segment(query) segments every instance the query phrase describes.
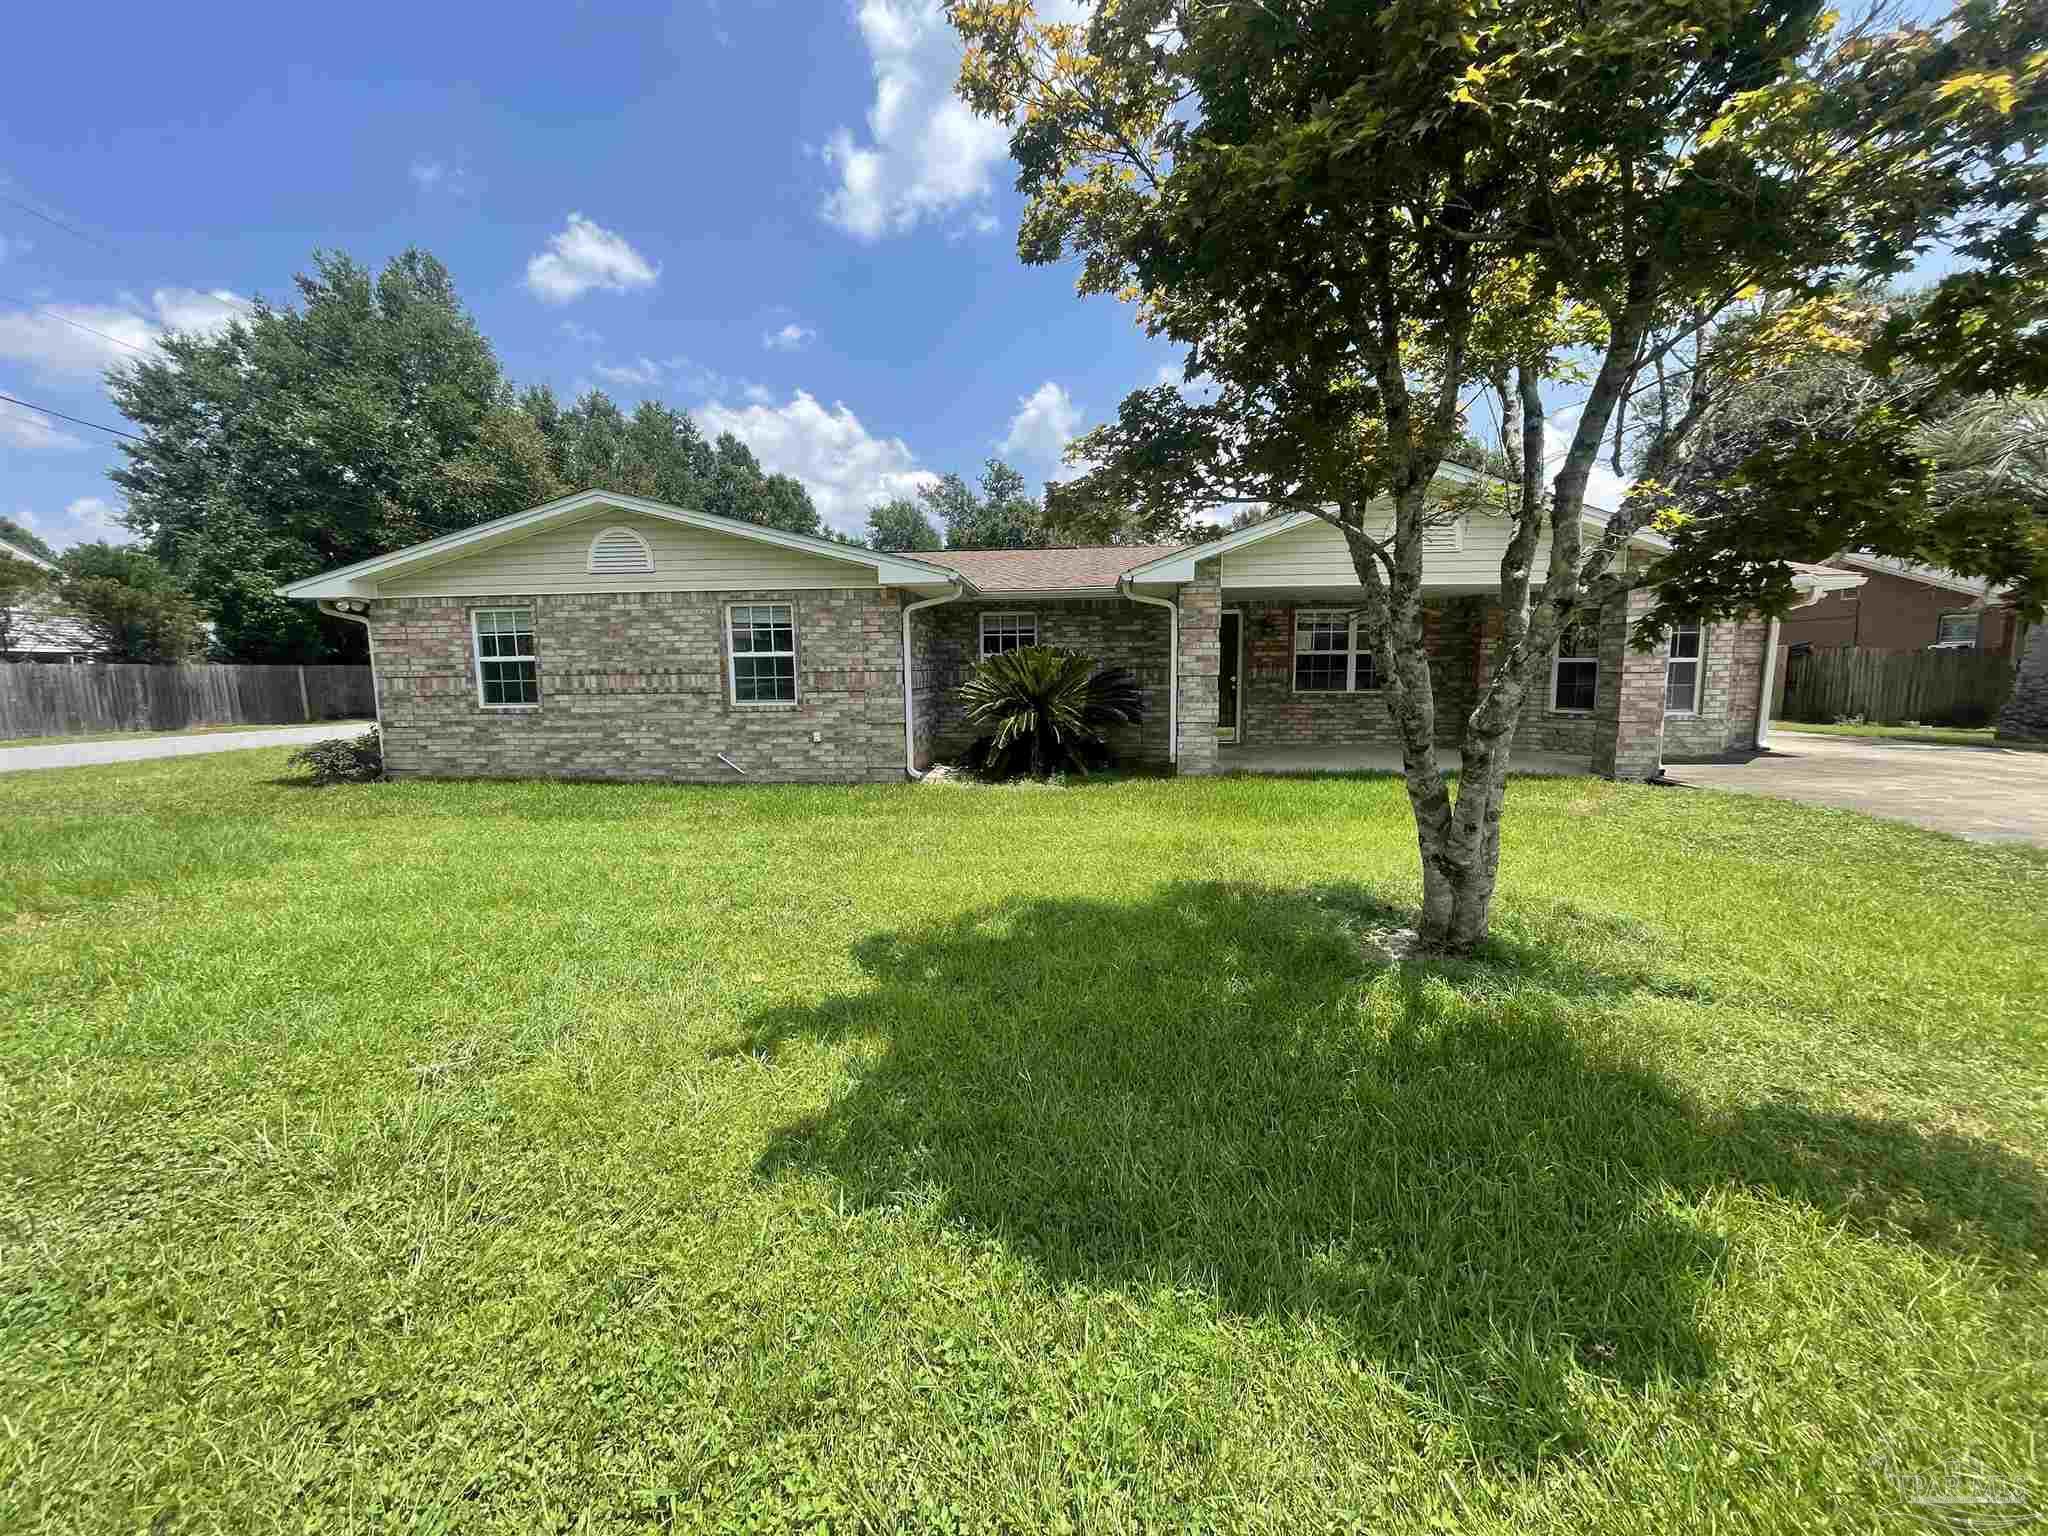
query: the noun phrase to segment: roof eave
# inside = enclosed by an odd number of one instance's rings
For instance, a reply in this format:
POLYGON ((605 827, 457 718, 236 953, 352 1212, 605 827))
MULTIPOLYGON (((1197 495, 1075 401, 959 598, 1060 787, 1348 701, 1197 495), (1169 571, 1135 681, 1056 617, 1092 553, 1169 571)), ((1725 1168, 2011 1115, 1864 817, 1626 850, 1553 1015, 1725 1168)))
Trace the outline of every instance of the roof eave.
POLYGON ((592 489, 397 551, 277 587, 276 594, 293 599, 376 596, 379 578, 454 557, 467 547, 530 531, 590 507, 606 506, 874 569, 879 586, 942 586, 965 581, 957 572, 894 554, 845 545, 622 494, 592 489))

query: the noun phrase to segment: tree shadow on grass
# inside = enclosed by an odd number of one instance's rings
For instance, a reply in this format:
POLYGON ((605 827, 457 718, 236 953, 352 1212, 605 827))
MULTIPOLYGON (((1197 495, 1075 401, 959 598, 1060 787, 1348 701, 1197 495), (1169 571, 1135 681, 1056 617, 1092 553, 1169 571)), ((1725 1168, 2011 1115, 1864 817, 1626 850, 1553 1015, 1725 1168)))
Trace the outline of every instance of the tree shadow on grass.
POLYGON ((1959 1141, 1930 1141, 1903 1127, 1832 1131, 1883 1144, 1847 1183, 1830 1177, 1819 1120, 1781 1106, 1742 1124, 1715 1121, 1607 1038, 1601 1010, 1655 976, 1604 976, 1505 942, 1478 960, 1378 972, 1363 958, 1359 929, 1400 920, 1353 887, 1291 894, 1214 882, 1173 885, 1151 901, 1015 900, 918 932, 875 934, 854 951, 872 986, 813 1007, 776 1008, 752 1020, 738 1050, 770 1054, 792 1040, 875 1039, 877 1054, 827 1112, 778 1134, 760 1169, 828 1174, 857 1206, 885 1207, 934 1196, 948 1219, 993 1236, 1058 1285, 1198 1288, 1241 1314, 1323 1319, 1403 1381, 1418 1409, 1460 1429, 1477 1454, 1515 1462, 1581 1442, 1580 1371, 1632 1388, 1703 1378, 1713 1365, 1696 1319, 1724 1264, 1723 1245, 1669 1197, 1733 1181, 1772 1185, 1853 1222, 1871 1168, 1974 1203, 1927 1228, 1943 1244, 1998 1247, 2042 1206, 2041 1180, 1959 1141))

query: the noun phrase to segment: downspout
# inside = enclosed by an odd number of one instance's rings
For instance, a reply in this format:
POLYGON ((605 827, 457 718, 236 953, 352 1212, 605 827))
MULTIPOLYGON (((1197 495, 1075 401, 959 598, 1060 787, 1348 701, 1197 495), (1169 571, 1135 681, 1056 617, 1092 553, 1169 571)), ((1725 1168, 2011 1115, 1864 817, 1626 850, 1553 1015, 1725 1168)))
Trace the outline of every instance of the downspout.
POLYGON ((907 604, 902 610, 902 685, 906 755, 906 776, 914 782, 924 776, 915 766, 914 706, 913 694, 911 642, 911 615, 920 610, 954 601, 964 595, 964 585, 956 582, 943 595, 907 604))
POLYGON ((367 613, 367 604, 346 599, 348 606, 322 599, 316 605, 319 611, 328 616, 361 624, 364 628, 372 682, 373 713, 380 740, 382 740, 381 721, 381 697, 376 671, 374 635, 367 613))
MULTIPOLYGON (((1756 748, 1760 751, 1768 750, 1769 728, 1769 716, 1775 679, 1776 659, 1780 629, 1780 618, 1773 616, 1769 622, 1762 670, 1756 748)), ((1814 605, 1828 594, 1824 589, 1816 587, 1806 592, 1801 600, 1790 605, 1793 610, 1814 605)))
POLYGON ((1140 594, 1131 588, 1128 577, 1119 577, 1118 588, 1125 597, 1136 602, 1163 607, 1169 612, 1169 761, 1177 763, 1180 744, 1178 726, 1178 605, 1174 600, 1140 594))

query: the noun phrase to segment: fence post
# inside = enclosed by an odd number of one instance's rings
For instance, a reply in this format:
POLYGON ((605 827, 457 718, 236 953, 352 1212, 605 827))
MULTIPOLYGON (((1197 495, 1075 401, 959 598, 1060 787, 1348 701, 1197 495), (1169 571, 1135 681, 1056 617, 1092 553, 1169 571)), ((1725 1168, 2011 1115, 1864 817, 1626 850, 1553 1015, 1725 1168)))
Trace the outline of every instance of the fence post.
POLYGON ((306 722, 311 723, 313 719, 307 688, 305 666, 301 663, 297 668, 297 678, 302 716, 306 722))

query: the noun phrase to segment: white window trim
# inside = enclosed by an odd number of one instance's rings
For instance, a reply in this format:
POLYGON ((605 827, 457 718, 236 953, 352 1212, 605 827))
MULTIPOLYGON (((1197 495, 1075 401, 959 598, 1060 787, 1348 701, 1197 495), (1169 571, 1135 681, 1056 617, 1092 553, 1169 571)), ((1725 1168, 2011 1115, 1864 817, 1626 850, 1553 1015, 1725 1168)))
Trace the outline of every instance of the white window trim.
POLYGON ((1983 609, 1949 609, 1937 613, 1936 644, 1949 643, 1943 639, 1942 627, 1945 622, 1952 619, 1969 619, 1973 621, 1973 631, 1969 638, 1973 647, 1981 648, 1983 641, 1983 609))
POLYGON ((1710 631, 1709 626, 1702 622, 1696 625, 1699 636, 1698 653, 1692 657, 1674 657, 1671 653, 1670 639, 1666 640, 1665 705, 1664 715, 1671 718, 1693 718, 1700 715, 1710 631), (1690 660, 1694 665, 1693 688, 1691 706, 1681 709, 1673 709, 1669 703, 1670 670, 1673 663, 1690 660))
POLYGON ((591 574, 629 576, 654 574, 655 566, 651 545, 640 531, 627 525, 612 525, 603 529, 593 537, 586 551, 586 572, 591 574), (596 563, 596 555, 599 544, 616 535, 623 535, 638 546, 643 563, 628 569, 600 571, 596 563))
POLYGON ((797 606, 794 602, 772 601, 747 601, 725 604, 724 615, 725 632, 724 645, 727 659, 728 703, 732 708, 752 710, 789 710, 801 704, 802 686, 798 660, 801 642, 798 632, 797 606), (740 700, 737 695, 737 662, 739 655, 733 644, 733 613, 738 608, 782 607, 789 610, 792 648, 788 653, 749 651, 748 656, 770 656, 789 655, 792 661, 793 697, 789 700, 740 700))
MULTIPOLYGON (((1590 717, 1598 713, 1597 698, 1602 661, 1597 648, 1598 633, 1597 629, 1592 632, 1597 644, 1593 654, 1564 655, 1561 648, 1562 634, 1553 649, 1552 666, 1546 702, 1546 712, 1553 715, 1577 718, 1590 717), (1558 686, 1562 663, 1567 660, 1593 663, 1596 704, 1590 708, 1563 707, 1557 704, 1558 686)), ((1584 631, 1586 627, 1583 623, 1576 623, 1566 628, 1584 631)))
MULTIPOLYGON (((534 636, 535 653, 533 657, 537 690, 540 676, 537 633, 534 605, 497 603, 480 605, 470 610, 472 638, 472 657, 477 703, 479 708, 496 712, 533 712, 543 707, 539 701, 531 703, 490 703, 485 700, 482 667, 484 660, 481 649, 480 615, 485 612, 504 612, 523 613, 527 615, 527 631, 534 636)), ((499 657, 492 660, 518 659, 499 657)))
MULTIPOLYGON (((1355 612, 1341 608, 1321 608, 1303 607, 1294 609, 1290 630, 1290 651, 1289 672, 1291 694, 1312 697, 1359 693, 1377 695, 1384 690, 1384 680, 1377 680, 1371 688, 1361 688, 1358 684, 1358 662, 1361 654, 1370 654, 1369 648, 1361 648, 1359 631, 1362 621, 1355 612), (1333 655, 1329 652, 1302 652, 1299 644, 1303 617, 1340 617, 1347 621, 1345 685, 1343 689, 1304 689, 1299 686, 1298 657, 1305 654, 1333 655)), ((1245 686, 1240 670, 1240 691, 1245 686)))
POLYGON ((977 661, 987 659, 990 653, 986 650, 989 623, 990 619, 1003 620, 1029 621, 1031 636, 1028 645, 1036 646, 1039 642, 1039 625, 1035 610, 1002 610, 984 612, 979 615, 977 634, 977 661))

